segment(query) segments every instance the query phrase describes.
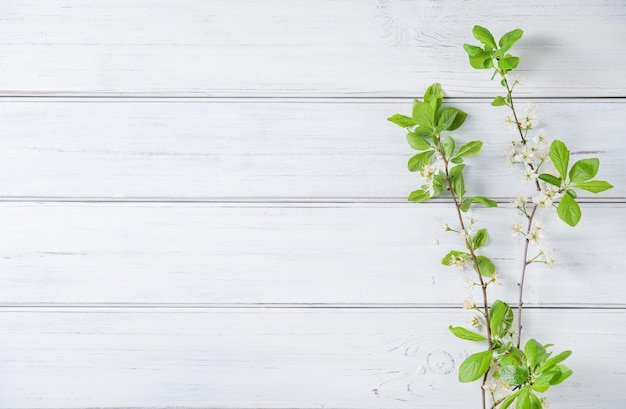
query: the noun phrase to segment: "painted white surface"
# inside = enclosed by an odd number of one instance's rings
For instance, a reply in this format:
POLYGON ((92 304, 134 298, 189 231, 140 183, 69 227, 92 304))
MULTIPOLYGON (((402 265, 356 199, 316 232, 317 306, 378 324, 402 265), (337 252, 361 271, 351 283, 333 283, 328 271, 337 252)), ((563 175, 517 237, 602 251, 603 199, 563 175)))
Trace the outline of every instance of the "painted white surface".
MULTIPOLYGON (((131 99, 29 99, 0 101, 0 123, 4 124, 0 141, 0 191, 4 197, 73 198, 196 200, 243 200, 402 201, 421 184, 418 176, 407 171, 406 163, 413 153, 406 141, 404 131, 385 119, 396 113, 410 114, 411 100, 283 100, 131 99)), ((626 195, 626 184, 617 183, 623 175, 624 133, 626 126, 626 104, 621 100, 584 100, 535 101, 547 137, 565 140, 572 151, 572 159, 594 156, 601 160, 602 165, 598 178, 614 181, 616 188, 602 195, 602 200, 623 200, 626 195)), ((483 156, 496 158, 482 169, 475 165, 479 160, 468 160, 468 188, 473 194, 499 198, 512 197, 521 189, 519 169, 506 168, 504 158, 505 145, 517 135, 504 127, 505 109, 491 107, 488 100, 451 102, 471 115, 456 137, 459 141, 484 140, 483 156)), ((595 196, 581 192, 582 197, 595 196)))
POLYGON ((498 87, 489 81, 489 74, 469 70, 462 43, 473 41, 470 30, 474 24, 489 26, 500 35, 510 29, 521 27, 527 31, 525 41, 518 47, 522 62, 520 69, 528 74, 529 94, 536 96, 622 96, 626 90, 622 67, 626 61, 626 50, 618 45, 625 41, 626 27, 623 23, 626 5, 623 1, 571 0, 490 1, 478 0, 307 0, 295 2, 290 0, 184 0, 133 0, 80 1, 56 0, 3 1, 0 31, 1 78, 0 87, 7 94, 106 95, 267 96, 392 96, 415 97, 434 80, 447 80, 449 93, 455 96, 491 95, 498 87))
MULTIPOLYGON (((623 71, 626 59, 626 2, 610 1, 353 0, 320 1, 29 0, 0 3, 0 319, 0 408, 127 408, 436 408, 479 407, 478 386, 458 384, 455 369, 472 346, 452 337, 445 327, 467 320, 458 306, 466 295, 461 272, 450 272, 439 264, 442 254, 457 245, 452 237, 435 233, 442 219, 452 220, 452 208, 445 202, 417 205, 403 202, 419 182, 405 168, 411 153, 401 130, 385 120, 389 115, 410 111, 410 101, 436 80, 470 117, 458 138, 485 140, 484 155, 497 159, 483 171, 468 161, 469 190, 505 201, 517 192, 517 176, 501 171, 502 147, 512 134, 501 126, 503 111, 489 106, 489 98, 500 91, 487 72, 471 70, 462 49, 474 24, 484 24, 499 33, 521 26, 527 33, 518 47, 526 82, 519 95, 533 97, 549 136, 567 141, 575 158, 592 155, 602 159, 600 177, 612 181, 616 188, 598 198, 584 197, 582 225, 574 230, 547 220, 558 265, 551 270, 534 269, 528 277, 526 333, 573 350, 574 378, 551 394, 552 408, 623 409, 625 373, 624 263, 626 176, 623 172, 626 82, 623 71)), ((496 259, 506 284, 514 283, 519 243, 509 235, 511 209, 479 210, 482 222, 496 221, 501 229, 489 229, 494 242, 484 250, 496 259)), ((509 302, 517 298, 504 286, 497 294, 509 302)))
MULTIPOLYGON (((7 390, 0 399, 5 407, 49 408, 122 407, 266 408, 321 407, 376 408, 452 408, 481 398, 476 385, 457 382, 456 369, 467 354, 478 351, 479 346, 466 341, 446 339, 447 325, 463 324, 467 319, 465 312, 436 309, 269 309, 251 308, 229 309, 91 309, 73 308, 42 311, 31 309, 7 309, 0 317, 3 333, 0 346, 6 357, 1 362, 3 389, 7 390)), ((626 380, 621 359, 626 341, 623 310, 547 310, 542 312, 528 311, 528 335, 556 341, 555 352, 570 348, 576 350, 569 361, 575 373, 569 382, 547 393, 555 408, 619 407, 626 398, 626 391, 620 387, 626 380)))

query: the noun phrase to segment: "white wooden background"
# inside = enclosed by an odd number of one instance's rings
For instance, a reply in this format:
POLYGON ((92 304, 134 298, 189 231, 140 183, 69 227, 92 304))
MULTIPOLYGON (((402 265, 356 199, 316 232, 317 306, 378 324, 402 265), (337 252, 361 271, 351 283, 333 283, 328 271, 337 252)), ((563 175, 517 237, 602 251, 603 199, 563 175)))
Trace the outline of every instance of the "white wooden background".
MULTIPOLYGON (((603 161, 600 176, 616 186, 598 198, 583 196, 583 221, 575 230, 548 219, 558 265, 551 270, 533 269, 528 280, 527 333, 572 351, 573 378, 549 394, 553 408, 622 409, 626 402, 626 259, 626 177, 622 169, 626 123, 626 2, 619 0, 492 1, 478 0, 183 0, 5 0, 0 5, 0 408, 450 408, 479 406, 479 386, 458 384, 455 371, 473 346, 451 337, 445 327, 464 323, 462 274, 448 271, 437 263, 454 241, 436 233, 442 217, 452 217, 450 203, 410 204, 404 200, 418 183, 405 164, 411 153, 401 130, 385 120, 393 113, 410 111, 410 101, 436 80, 470 117, 458 138, 485 140, 484 156, 500 158, 510 134, 500 126, 503 111, 490 107, 488 98, 500 90, 488 73, 472 70, 460 45, 472 41, 471 26, 481 23, 499 34, 519 26, 527 32, 517 48, 526 82, 518 95, 538 105, 543 126, 573 149, 573 157, 595 155, 603 161)), ((469 164, 470 190, 506 202, 515 192, 516 174, 502 174, 499 158, 482 170, 469 164)), ((515 271, 519 245, 504 226, 489 250, 503 271, 515 271)), ((507 226, 514 212, 506 208, 479 213, 484 222, 507 226)), ((507 274, 497 295, 513 303, 515 277, 507 274)))

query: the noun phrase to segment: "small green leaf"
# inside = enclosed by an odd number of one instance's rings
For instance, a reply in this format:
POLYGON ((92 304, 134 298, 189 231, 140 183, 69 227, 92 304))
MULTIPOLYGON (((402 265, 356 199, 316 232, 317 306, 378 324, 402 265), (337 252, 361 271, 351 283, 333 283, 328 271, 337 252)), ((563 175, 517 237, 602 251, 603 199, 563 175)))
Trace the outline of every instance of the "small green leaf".
POLYGON ((491 350, 475 353, 471 355, 463 361, 459 368, 459 382, 471 382, 476 380, 486 373, 490 366, 493 356, 493 351, 491 350))
POLYGON ((435 112, 433 108, 430 104, 426 102, 422 102, 415 100, 413 104, 412 114, 412 118, 415 122, 421 129, 422 134, 426 132, 432 133, 434 129, 435 112))
POLYGON ((510 385, 518 385, 523 384, 528 381, 529 377, 529 373, 527 369, 512 365, 506 365, 500 369, 500 376, 502 381, 510 385))
POLYGON ((539 392, 544 392, 548 390, 551 385, 551 382, 555 381, 561 376, 561 372, 558 370, 554 370, 542 373, 535 379, 533 385, 533 389, 539 392))
POLYGON ((478 140, 476 141, 472 141, 468 142, 460 147, 457 152, 455 156, 455 157, 470 156, 478 154, 482 148, 483 142, 478 140))
POLYGON ((462 126, 465 121, 467 117, 467 113, 463 111, 457 109, 457 114, 454 119, 454 120, 451 125, 447 128, 447 130, 452 131, 457 129, 462 126))
POLYGON ((449 136, 446 136, 442 141, 442 145, 445 157, 447 158, 451 158, 453 154, 455 147, 455 142, 453 138, 449 136))
POLYGON ((456 156, 452 158, 451 157, 450 161, 455 164, 462 164, 463 162, 463 158, 456 156))
POLYGON ((469 253, 452 250, 449 253, 444 256, 441 262, 444 265, 448 266, 452 266, 453 265, 455 260, 460 260, 460 259, 468 261, 471 260, 471 256, 469 253))
POLYGON ((595 158, 589 158, 587 159, 582 159, 574 163, 570 170, 569 175, 571 182, 584 182, 589 180, 596 176, 600 164, 599 159, 595 158))
POLYGON ((473 246, 475 250, 478 249, 486 244, 488 236, 487 233, 487 229, 483 228, 483 229, 478 230, 474 237, 473 238, 473 246))
POLYGON ((561 179, 565 180, 567 173, 568 166, 569 162, 570 153, 565 144, 558 140, 554 140, 550 147, 549 156, 554 164, 561 177, 561 179))
POLYGON ((416 122, 411 118, 400 114, 396 114, 388 118, 389 121, 394 123, 404 128, 416 125, 416 122))
POLYGON ((504 97, 500 96, 496 96, 492 102, 491 103, 492 106, 502 106, 507 105, 507 103, 504 97))
POLYGON ((430 196, 429 192, 422 190, 416 190, 411 193, 408 198, 408 201, 416 202, 417 203, 422 202, 430 198, 430 196))
POLYGON ((539 369, 539 372, 543 372, 548 371, 554 367, 561 362, 568 358, 572 353, 572 351, 566 350, 551 358, 547 360, 543 363, 539 369))
POLYGON ((464 49, 470 58, 480 53, 482 53, 484 52, 483 48, 480 47, 467 44, 464 44, 463 49, 464 47, 464 49))
POLYGON ((410 158, 408 162, 408 169, 412 172, 421 171, 426 164, 430 162, 430 158, 434 155, 434 150, 429 150, 417 154, 410 158))
POLYGON ((555 186, 560 187, 561 185, 561 179, 555 176, 550 174, 544 173, 545 174, 541 174, 537 177, 542 180, 555 186))
POLYGON ((490 259, 485 256, 480 255, 476 257, 478 263, 478 267, 480 271, 480 274, 485 277, 492 277, 495 272, 496 269, 494 264, 492 263, 490 259))
POLYGON ((488 339, 483 336, 475 333, 462 327, 457 327, 449 326, 449 330, 456 336, 461 339, 473 341, 485 341, 488 339))
POLYGON ((432 147, 428 141, 423 137, 416 134, 417 133, 409 132, 406 136, 408 142, 410 146, 414 149, 422 151, 425 150, 431 149, 432 147))
POLYGON ((524 352, 517 348, 511 347, 507 354, 501 357, 500 360, 501 366, 510 365, 521 366, 525 364, 525 360, 526 358, 524 352))
POLYGON ((557 212, 560 218, 570 226, 576 226, 581 218, 581 210, 577 202, 569 195, 564 195, 559 204, 557 208, 557 212))
POLYGON ((594 193, 598 193, 613 188, 611 184, 605 181, 593 180, 595 181, 581 182, 575 183, 573 187, 581 189, 594 193))
POLYGON ((441 194, 443 190, 447 189, 447 181, 443 175, 441 174, 435 174, 433 177, 433 187, 434 193, 433 197, 441 194))
POLYGON ((480 203, 483 205, 487 207, 497 207, 497 202, 493 200, 480 196, 475 196, 470 199, 474 202, 480 203))
POLYGON ((512 327, 514 316, 512 309, 504 302, 500 300, 496 300, 489 309, 489 313, 490 327, 492 334, 501 338, 507 334, 512 327))
POLYGON ((493 64, 492 54, 483 51, 483 52, 477 54, 469 57, 469 61, 471 66, 476 69, 481 69, 492 68, 493 64))
POLYGON ((479 41, 486 46, 486 49, 496 49, 497 47, 495 40, 493 36, 489 31, 489 30, 481 26, 477 25, 473 27, 472 33, 475 38, 479 41))
POLYGON ((574 199, 578 198, 577 197, 577 193, 573 190, 571 189, 567 189, 566 191, 566 195, 567 194, 573 198, 574 199))
POLYGON ((554 367, 559 371, 559 375, 555 377, 550 381, 550 385, 557 385, 561 383, 571 376, 574 373, 571 369, 566 366, 562 364, 559 364, 554 367))
POLYGON ((434 83, 429 86, 425 92, 424 97, 424 102, 428 103, 432 107, 434 112, 437 112, 441 105, 444 95, 443 91, 439 83, 434 83))
POLYGON ((543 362, 547 357, 547 353, 545 347, 536 340, 531 338, 526 343, 524 348, 524 352, 528 363, 533 370, 537 365, 543 362))
POLYGON ((518 65, 520 60, 519 57, 509 56, 502 58, 498 60, 498 67, 503 70, 507 71, 515 69, 518 65))
POLYGON ((503 35, 499 41, 499 46, 503 49, 508 50, 522 37, 523 33, 522 29, 515 29, 503 35))
POLYGON ((450 174, 451 186, 452 190, 457 197, 462 198, 465 194, 465 187, 463 174, 463 170, 465 165, 461 164, 454 167, 450 170, 450 174))
POLYGON ((472 202, 473 201, 469 198, 466 198, 461 202, 460 209, 462 212, 466 212, 470 210, 472 202))

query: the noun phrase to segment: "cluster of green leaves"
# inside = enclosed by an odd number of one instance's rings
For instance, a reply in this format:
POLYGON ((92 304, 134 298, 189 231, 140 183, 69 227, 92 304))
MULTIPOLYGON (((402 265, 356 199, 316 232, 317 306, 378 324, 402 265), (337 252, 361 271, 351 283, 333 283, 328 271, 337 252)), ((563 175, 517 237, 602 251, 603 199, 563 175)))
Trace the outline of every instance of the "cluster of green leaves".
POLYGON ((575 226, 580 220, 581 216, 581 211, 580 207, 576 201, 577 195, 575 189, 580 189, 594 193, 605 191, 613 187, 609 182, 600 180, 591 180, 596 176, 600 163, 598 158, 590 158, 578 160, 569 168, 570 156, 570 152, 564 143, 558 140, 554 140, 550 147, 549 155, 559 175, 558 177, 551 174, 546 173, 539 175, 539 178, 549 184, 557 187, 561 193, 566 192, 558 205, 557 210, 559 217, 565 222, 571 226, 575 226))
MULTIPOLYGON (((473 68, 480 69, 494 69, 494 75, 499 74, 503 76, 518 66, 520 58, 507 53, 517 41, 520 40, 523 34, 523 30, 519 29, 512 30, 503 35, 497 43, 494 37, 489 30, 481 26, 477 25, 473 27, 472 34, 482 45, 480 46, 464 44, 464 49, 469 57, 470 64, 473 68)), ((492 105, 497 106, 510 105, 510 93, 504 97, 498 96, 493 100, 492 105)))
MULTIPOLYGON (((564 351, 553 357, 551 352, 546 350, 553 345, 548 344, 544 345, 533 339, 529 339, 526 343, 523 350, 513 346, 512 329, 514 318, 513 310, 504 301, 496 300, 489 309, 490 327, 492 338, 492 345, 486 350, 469 355, 460 366, 458 375, 461 382, 473 382, 483 377, 495 361, 499 369, 492 374, 515 391, 501 402, 499 408, 506 409, 516 400, 516 409, 542 409, 542 404, 535 392, 543 393, 548 390, 550 386, 560 384, 572 374, 572 370, 561 363, 571 355, 571 351, 564 351)), ((466 340, 479 342, 488 340, 484 336, 466 328, 449 326, 449 330, 457 337, 466 340)))
POLYGON ((457 149, 455 140, 449 135, 442 137, 442 132, 457 130, 465 121, 468 115, 461 110, 453 107, 442 107, 444 93, 439 83, 434 83, 427 88, 422 101, 414 99, 411 117, 397 113, 387 119, 408 131, 406 137, 409 145, 418 152, 408 160, 408 169, 412 172, 421 171, 425 165, 430 164, 437 159, 437 152, 446 164, 446 172, 439 171, 432 179, 432 190, 426 185, 410 194, 409 201, 420 202, 439 196, 443 191, 450 191, 460 200, 462 211, 468 211, 472 203, 480 203, 488 207, 497 206, 496 202, 481 196, 471 197, 465 197, 466 192, 463 171, 465 166, 463 162, 465 157, 478 154, 482 147, 482 141, 471 141, 464 144, 457 149), (447 171, 449 163, 455 165, 447 171))

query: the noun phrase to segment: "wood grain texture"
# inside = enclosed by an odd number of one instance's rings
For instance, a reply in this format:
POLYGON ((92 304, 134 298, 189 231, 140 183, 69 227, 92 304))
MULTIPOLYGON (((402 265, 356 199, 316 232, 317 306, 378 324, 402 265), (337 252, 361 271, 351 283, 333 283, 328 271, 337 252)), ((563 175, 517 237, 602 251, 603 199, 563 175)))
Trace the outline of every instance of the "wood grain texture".
MULTIPOLYGON (((450 324, 464 324, 466 312, 434 309, 413 310, 397 309, 250 309, 86 309, 3 309, 0 318, 3 335, 0 339, 3 394, 0 398, 3 408, 168 407, 203 408, 321 408, 441 408, 458 407, 458 403, 479 400, 479 385, 457 382, 457 368, 467 354, 479 350, 480 345, 454 338, 445 328, 450 324)), ((626 399, 626 392, 615 385, 625 384, 626 377, 621 360, 626 342, 624 310, 552 310, 542 312, 528 311, 527 336, 559 343, 553 350, 575 349, 567 364, 575 370, 573 377, 547 394, 554 407, 620 409, 626 399)))
POLYGON ((617 46, 626 40, 626 3, 620 1, 560 0, 547 3, 543 0, 515 1, 452 0, 436 1, 369 0, 313 1, 268 0, 264 1, 205 1, 151 0, 125 1, 30 0, 6 2, 1 5, 0 44, 0 89, 3 95, 103 95, 252 96, 381 96, 412 97, 436 80, 446 83, 451 96, 491 95, 497 87, 487 72, 475 72, 468 63, 461 44, 473 41, 470 30, 475 23, 489 26, 498 36, 515 27, 524 28, 527 34, 517 49, 522 59, 520 70, 526 74, 530 85, 525 91, 534 96, 626 96, 626 82, 622 68, 626 62, 626 48, 617 46))
MULTIPOLYGON (((383 205, 173 204, 4 204, 0 205, 1 234, 0 253, 4 272, 0 277, 0 303, 7 305, 203 304, 272 304, 459 305, 468 294, 462 283, 468 272, 450 270, 439 262, 450 249, 464 249, 457 236, 438 232, 443 219, 454 226, 454 209, 449 205, 383 205)), ((610 306, 624 305, 622 280, 626 264, 619 256, 626 233, 626 208, 623 204, 583 206, 583 221, 575 230, 557 220, 555 215, 537 215, 538 221, 545 220, 546 240, 553 248, 558 264, 549 270, 539 264, 530 270, 527 281, 526 302, 530 305, 610 306)), ((523 243, 510 235, 516 212, 511 208, 478 210, 481 226, 489 228, 491 239, 483 254, 494 258, 504 284, 491 295, 514 303, 523 243)))
MULTIPOLYGON (((407 172, 406 163, 414 152, 405 141, 405 131, 386 120, 391 114, 411 112, 411 100, 181 100, 5 99, 0 104, 0 121, 3 125, 0 140, 0 195, 5 198, 99 198, 164 200, 359 201, 405 201, 409 193, 422 185, 418 175, 407 172)), ((622 100, 553 100, 538 102, 540 127, 545 127, 546 137, 567 141, 574 159, 593 156, 600 158, 602 165, 598 178, 611 181, 615 188, 598 196, 599 200, 623 200, 626 196, 626 177, 621 166, 626 150, 622 133, 626 126, 626 103, 622 100)), ((468 159, 468 189, 472 194, 505 199, 518 193, 522 188, 520 170, 505 167, 504 147, 516 134, 502 126, 506 110, 491 107, 487 101, 454 101, 453 105, 467 111, 470 116, 464 127, 454 134, 459 141, 481 139, 486 143, 480 156, 468 159)), ((586 199, 595 195, 580 193, 586 199)))

